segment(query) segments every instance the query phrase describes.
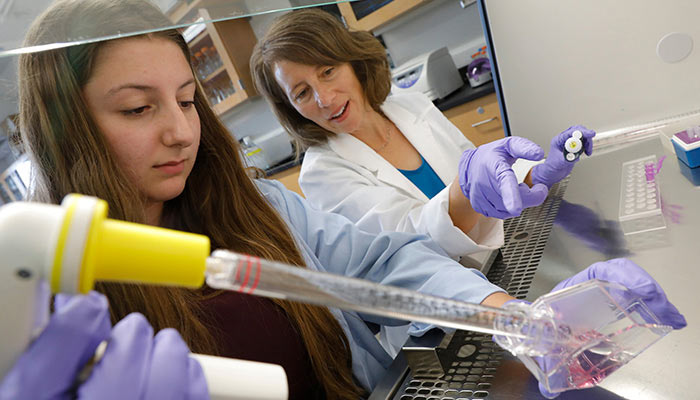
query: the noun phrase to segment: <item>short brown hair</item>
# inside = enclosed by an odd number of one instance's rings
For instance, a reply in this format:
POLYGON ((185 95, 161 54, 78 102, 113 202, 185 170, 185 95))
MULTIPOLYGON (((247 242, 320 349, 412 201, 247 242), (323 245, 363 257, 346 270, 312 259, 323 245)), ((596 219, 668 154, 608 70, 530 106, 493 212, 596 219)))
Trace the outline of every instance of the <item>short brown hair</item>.
POLYGON ((297 142, 298 148, 325 143, 333 133, 319 126, 298 113, 276 81, 273 68, 277 61, 290 61, 307 65, 317 66, 326 65, 330 66, 346 63, 350 64, 363 89, 365 97, 372 108, 377 111, 388 95, 391 88, 390 70, 384 47, 371 33, 364 31, 350 31, 334 16, 324 11, 316 9, 305 9, 290 12, 277 18, 256 46, 251 57, 250 65, 257 90, 266 98, 280 122, 297 142))

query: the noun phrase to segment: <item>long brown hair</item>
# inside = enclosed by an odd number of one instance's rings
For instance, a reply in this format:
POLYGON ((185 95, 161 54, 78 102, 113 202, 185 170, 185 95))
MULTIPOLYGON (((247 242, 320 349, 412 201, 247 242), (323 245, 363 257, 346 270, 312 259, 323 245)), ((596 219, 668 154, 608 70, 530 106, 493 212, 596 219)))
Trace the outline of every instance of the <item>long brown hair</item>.
POLYGON ((275 79, 274 70, 275 63, 281 61, 289 61, 312 66, 333 66, 349 62, 362 87, 369 105, 376 111, 381 113, 380 106, 389 94, 391 87, 390 70, 384 47, 371 33, 363 31, 349 31, 332 15, 319 9, 302 9, 285 14, 277 18, 260 41, 256 45, 250 60, 250 66, 256 88, 267 100, 277 117, 296 142, 298 149, 309 146, 324 143, 334 134, 302 116, 290 102, 287 96, 275 79))
MULTIPOLYGON (((35 169, 33 199, 57 204, 67 193, 78 192, 99 197, 109 202, 110 217, 137 222, 144 222, 144 200, 120 168, 90 113, 80 91, 90 76, 95 58, 102 43, 89 43, 65 48, 20 55, 19 68, 20 129, 35 169)), ((182 194, 164 204, 163 220, 169 226, 209 236, 214 248, 224 248, 304 267, 303 258, 287 226, 258 190, 244 168, 237 143, 209 106, 200 86, 195 91, 194 102, 201 122, 201 140, 196 162, 182 194)), ((143 0, 63 0, 56 3, 33 23, 25 40, 25 46, 46 43, 57 37, 66 38, 89 35, 111 34, 102 27, 117 27, 123 32, 143 31, 154 26, 166 26, 170 23, 158 9, 143 0), (70 30, 77 26, 83 31, 79 33, 70 30)), ((216 344, 204 318, 204 313, 198 304, 203 297, 202 293, 182 289, 109 283, 99 285, 98 289, 108 296, 112 318, 114 322, 135 311, 143 313, 156 330, 171 326, 178 330, 193 351, 216 355, 216 344)), ((354 383, 349 342, 340 325, 327 308, 276 300, 297 328, 306 346, 314 370, 328 398, 357 398, 363 391, 354 383)), ((169 30, 139 36, 147 38, 163 38, 178 44, 186 58, 190 59, 188 45, 177 31, 169 30)))

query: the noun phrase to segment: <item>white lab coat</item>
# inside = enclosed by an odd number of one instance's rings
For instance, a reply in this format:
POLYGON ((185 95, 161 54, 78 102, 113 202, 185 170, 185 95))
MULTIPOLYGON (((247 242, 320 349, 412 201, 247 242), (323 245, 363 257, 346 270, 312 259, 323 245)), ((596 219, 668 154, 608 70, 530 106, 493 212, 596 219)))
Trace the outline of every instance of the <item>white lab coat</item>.
MULTIPOLYGON (((454 225, 448 213, 449 188, 458 171, 458 162, 463 151, 475 147, 432 103, 427 97, 419 93, 404 93, 390 96, 381 107, 386 116, 395 124, 431 167, 447 187, 430 199, 398 170, 363 142, 349 134, 339 134, 333 137, 325 144, 311 147, 307 150, 301 169, 299 180, 300 187, 311 204, 318 209, 342 214, 354 222, 362 229, 370 232, 395 231, 427 234, 444 249, 449 256, 456 259, 468 254, 486 250, 494 250, 503 245, 504 239, 502 220, 481 216, 475 228, 467 235, 454 225)), ((529 165, 513 166, 520 181, 526 176, 529 165)))

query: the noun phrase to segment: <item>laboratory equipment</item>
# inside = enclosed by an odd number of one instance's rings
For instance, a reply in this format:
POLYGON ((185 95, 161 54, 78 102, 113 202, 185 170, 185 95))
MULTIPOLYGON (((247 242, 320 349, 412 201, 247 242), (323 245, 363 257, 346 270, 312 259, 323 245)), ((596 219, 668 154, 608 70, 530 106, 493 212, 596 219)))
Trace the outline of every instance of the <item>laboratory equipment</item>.
POLYGON ((657 159, 655 155, 645 157, 629 161, 622 164, 621 192, 620 196, 619 217, 621 229, 626 235, 666 228, 666 223, 662 210, 660 193, 656 169, 657 159))
POLYGON ((250 136, 244 136, 241 140, 246 161, 246 164, 251 167, 255 167, 264 170, 268 169, 270 165, 264 152, 262 148, 257 145, 250 136))
POLYGON ((593 140, 596 136, 596 132, 581 125, 573 125, 558 134, 551 139, 548 155, 544 162, 533 167, 531 173, 532 183, 542 183, 550 187, 555 183, 562 180, 572 172, 577 159, 575 155, 567 157, 567 153, 571 153, 575 146, 581 147, 584 153, 590 156, 593 152, 593 140))
POLYGON ((290 141, 290 137, 283 127, 279 126, 269 132, 256 137, 255 140, 255 144, 261 149, 263 154, 265 155, 266 161, 270 166, 274 166, 284 160, 288 159, 294 155, 294 149, 290 141))
POLYGON ((472 61, 467 67, 467 71, 466 75, 470 86, 473 87, 477 87, 482 85, 493 80, 492 76, 490 62, 488 58, 484 57, 480 57, 472 61))
POLYGON ((9 202, 22 200, 26 195, 29 184, 30 172, 31 167, 27 155, 22 155, 17 159, 4 171, 0 172, 0 205, 9 202))
POLYGON ((679 159, 677 160, 680 172, 695 186, 700 186, 700 168, 691 168, 684 162, 679 159))
POLYGON ((212 288, 238 291, 244 293, 334 307, 404 320, 423 322, 452 328, 465 329, 492 334, 499 333, 513 338, 509 349, 515 352, 537 355, 546 354, 552 343, 563 339, 557 336, 543 337, 541 332, 553 330, 554 322, 549 319, 534 320, 525 312, 517 312, 433 296, 402 288, 383 285, 360 279, 319 272, 218 249, 207 261, 207 284, 212 288))
POLYGON ((682 161, 690 168, 695 168, 700 166, 700 126, 694 126, 683 131, 674 134, 671 140, 677 157, 682 161))
POLYGON ((210 63, 209 68, 211 74, 224 65, 219 54, 213 46, 207 47, 206 46, 202 48, 202 52, 206 55, 210 63))
MULTIPOLYGON (((68 195, 61 206, 37 203, 15 202, 0 207, 0 252, 2 259, 0 266, 0 335, 3 341, 0 351, 0 378, 5 375, 36 334, 35 327, 42 327, 48 317, 48 299, 39 297, 41 281, 49 282, 52 293, 85 293, 92 289, 95 280, 167 284, 196 288, 204 282, 205 259, 209 254, 209 240, 203 236, 107 219, 107 206, 104 201, 85 196, 68 195)), ((202 366, 212 399, 286 399, 288 390, 285 371, 280 366, 268 364, 193 354, 202 366)))
MULTIPOLYGON (((551 349, 549 354, 543 357, 532 357, 525 354, 516 354, 549 393, 555 393, 573 389, 582 389, 594 386, 671 331, 672 327, 661 324, 656 316, 643 301, 634 296, 623 286, 616 283, 594 279, 539 297, 531 306, 520 303, 508 303, 515 308, 527 308, 530 314, 537 318, 550 318, 570 330, 571 343, 562 342, 560 347, 556 345, 551 349)), ((496 336, 496 340, 503 348, 508 348, 510 339, 496 336)))
MULTIPOLYGON (((206 273, 208 286, 251 294, 340 308, 387 317, 434 324, 496 335, 495 340, 506 349, 531 363, 528 367, 547 384, 550 391, 560 391, 594 384, 631 359, 668 332, 670 328, 662 326, 641 300, 635 298, 619 285, 588 282, 545 296, 531 307, 513 302, 500 309, 432 296, 409 290, 283 264, 221 250, 208 255, 210 241, 204 236, 107 219, 107 207, 105 201, 85 196, 69 195, 60 206, 17 202, 0 208, 0 245, 5 258, 2 270, 8 276, 0 281, 0 293, 12 300, 0 303, 4 345, 0 352, 0 374, 6 372, 29 342, 40 305, 35 297, 40 278, 46 278, 53 292, 88 292, 96 280, 166 284, 193 287, 201 286, 206 273), (599 288, 597 294, 591 292, 590 285, 599 288), (580 292, 585 294, 584 302, 576 295, 580 292), (582 379, 587 373, 596 379, 582 379)), ((212 364, 204 356, 202 364, 213 398, 281 398, 272 396, 260 397, 260 386, 256 385, 256 396, 226 397, 245 393, 245 381, 233 381, 231 375, 253 377, 238 370, 233 374, 225 368, 212 372, 212 364)), ((286 397, 286 379, 280 367, 272 371, 255 367, 258 382, 263 371, 271 377, 265 389, 284 387, 286 397)), ((230 365, 225 358, 215 362, 230 365)))
POLYGON ((584 148, 582 139, 584 134, 579 130, 575 130, 572 134, 572 136, 566 140, 563 149, 564 156, 567 161, 572 162, 576 161, 580 156, 584 148))
POLYGON ((464 83, 450 54, 447 47, 442 47, 417 57, 406 62, 392 71, 392 91, 397 94, 406 91, 417 91, 423 93, 432 100, 442 98, 460 88, 464 83))
POLYGON ((619 284, 594 279, 541 297, 530 306, 520 302, 510 302, 500 309, 428 295, 405 289, 382 285, 358 279, 318 272, 217 249, 207 261, 207 284, 211 287, 276 298, 354 310, 360 312, 484 333, 495 334, 495 341, 502 347, 520 358, 550 393, 593 386, 671 331, 673 327, 662 325, 645 303, 619 284))

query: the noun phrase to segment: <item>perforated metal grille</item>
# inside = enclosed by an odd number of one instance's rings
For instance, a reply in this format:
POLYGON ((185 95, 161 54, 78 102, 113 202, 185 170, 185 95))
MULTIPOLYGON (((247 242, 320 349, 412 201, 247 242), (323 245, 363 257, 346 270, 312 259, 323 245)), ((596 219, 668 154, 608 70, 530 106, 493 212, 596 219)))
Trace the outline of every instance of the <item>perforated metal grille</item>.
POLYGON ((504 221, 505 244, 502 248, 487 276, 490 281, 508 291, 512 296, 521 299, 526 296, 544 251, 551 229, 569 180, 568 177, 551 187, 549 196, 541 206, 526 209, 520 217, 508 219, 504 221))
MULTIPOLYGON (((410 371, 394 395, 388 397, 397 400, 463 400, 488 398, 494 375, 504 356, 503 350, 492 341, 491 336, 467 331, 456 331, 446 350, 439 355, 446 374, 440 379, 418 379, 413 377, 410 371)), ((490 281, 505 289, 516 298, 525 298, 529 289, 540 261, 562 198, 568 183, 568 177, 551 188, 549 196, 541 206, 527 209, 519 217, 506 220, 504 224, 505 242, 487 276, 490 281)))

